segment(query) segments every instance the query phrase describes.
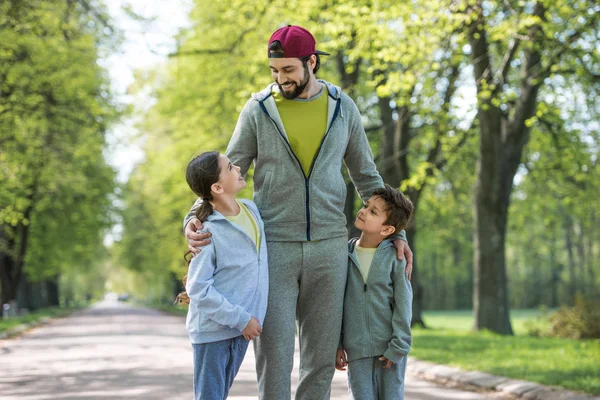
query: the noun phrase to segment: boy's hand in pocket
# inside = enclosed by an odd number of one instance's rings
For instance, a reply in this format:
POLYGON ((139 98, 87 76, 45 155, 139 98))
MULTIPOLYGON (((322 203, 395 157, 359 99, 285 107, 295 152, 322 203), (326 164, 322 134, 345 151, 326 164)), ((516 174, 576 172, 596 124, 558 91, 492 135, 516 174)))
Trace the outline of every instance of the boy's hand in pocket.
POLYGON ((383 356, 382 355, 379 359, 380 362, 381 360, 383 364, 383 368, 389 368, 395 363, 383 356))
POLYGON ((339 348, 337 351, 336 356, 336 369, 341 371, 345 371, 346 369, 345 367, 348 365, 347 358, 345 351, 343 349, 339 348))
POLYGON ((253 315, 242 333, 243 335, 246 340, 253 340, 257 337, 262 333, 262 329, 259 322, 258 321, 253 315))

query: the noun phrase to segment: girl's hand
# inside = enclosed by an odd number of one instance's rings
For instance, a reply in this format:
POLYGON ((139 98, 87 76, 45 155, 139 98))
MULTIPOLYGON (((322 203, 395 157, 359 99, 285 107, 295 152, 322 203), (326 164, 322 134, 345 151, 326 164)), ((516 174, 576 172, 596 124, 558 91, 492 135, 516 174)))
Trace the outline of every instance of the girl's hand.
POLYGON ((395 363, 383 356, 382 356, 378 359, 384 363, 383 368, 389 368, 395 363))
POLYGON ((336 369, 341 371, 345 371, 348 364, 347 360, 347 356, 344 350, 340 348, 337 350, 336 357, 336 369))
POLYGON ((246 340, 253 340, 257 337, 262 333, 262 329, 257 319, 253 316, 252 316, 246 327, 242 333, 243 335, 246 340))
POLYGON ((187 224, 185 230, 185 236, 188 243, 188 249, 195 255, 199 254, 202 250, 199 248, 206 246, 211 242, 207 239, 212 235, 209 233, 196 233, 204 227, 201 221, 194 217, 187 224))

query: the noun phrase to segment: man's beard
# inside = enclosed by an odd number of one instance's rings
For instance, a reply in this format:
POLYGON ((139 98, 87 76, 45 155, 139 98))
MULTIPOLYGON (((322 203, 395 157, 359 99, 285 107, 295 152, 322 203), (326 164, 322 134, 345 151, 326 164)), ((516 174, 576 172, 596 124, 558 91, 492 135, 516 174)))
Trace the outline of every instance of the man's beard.
MULTIPOLYGON (((281 93, 283 97, 289 100, 297 98, 306 88, 310 79, 310 75, 307 66, 304 69, 304 76, 302 81, 298 85, 294 81, 295 89, 291 92, 287 92, 283 89, 282 85, 277 82, 281 93)), ((289 83, 289 81, 288 81, 284 83, 289 83)))

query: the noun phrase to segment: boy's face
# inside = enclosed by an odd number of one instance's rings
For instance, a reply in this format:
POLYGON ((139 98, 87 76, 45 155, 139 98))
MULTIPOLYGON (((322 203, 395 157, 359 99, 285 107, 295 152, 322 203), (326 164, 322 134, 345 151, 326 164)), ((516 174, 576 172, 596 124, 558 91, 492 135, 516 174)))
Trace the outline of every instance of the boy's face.
POLYGON ((388 216, 387 211, 387 205, 381 197, 377 196, 372 196, 363 206, 358 212, 354 225, 358 229, 366 233, 373 234, 379 234, 386 237, 394 233, 395 229, 393 226, 384 224, 388 216))

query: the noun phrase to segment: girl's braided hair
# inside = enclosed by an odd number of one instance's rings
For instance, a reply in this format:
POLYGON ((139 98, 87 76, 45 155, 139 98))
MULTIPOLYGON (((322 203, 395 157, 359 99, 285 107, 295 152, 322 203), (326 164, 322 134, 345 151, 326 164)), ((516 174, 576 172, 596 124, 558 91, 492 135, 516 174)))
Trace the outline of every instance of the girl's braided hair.
MULTIPOLYGON (((210 201, 213 200, 211 189, 212 185, 219 181, 220 170, 218 162, 219 152, 213 151, 205 152, 195 157, 188 165, 186 171, 186 181, 193 192, 202 199, 201 204, 193 210, 194 216, 202 222, 213 212, 213 207, 210 201)), ((190 304, 190 298, 185 290, 177 296, 175 302, 177 304, 190 304)), ((184 259, 186 263, 189 272, 189 266, 193 257, 192 253, 189 249, 184 255, 184 259)), ((187 271, 182 280, 185 289, 187 282, 187 271)))

